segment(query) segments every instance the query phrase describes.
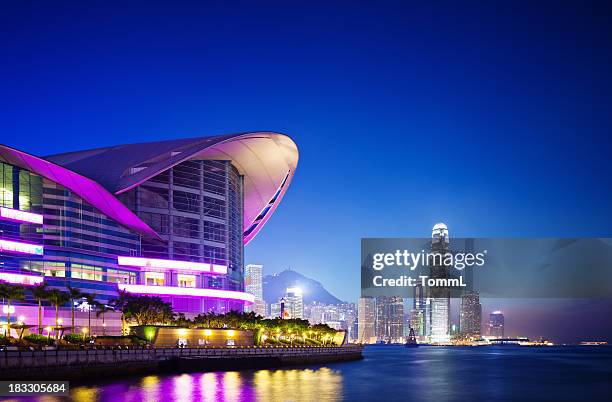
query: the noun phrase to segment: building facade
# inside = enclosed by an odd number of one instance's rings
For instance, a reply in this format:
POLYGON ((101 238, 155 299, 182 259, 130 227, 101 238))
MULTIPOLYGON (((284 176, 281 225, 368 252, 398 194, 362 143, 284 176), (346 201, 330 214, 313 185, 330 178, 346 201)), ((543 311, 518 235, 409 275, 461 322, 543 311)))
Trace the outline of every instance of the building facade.
POLYGON ((263 317, 266 316, 265 303, 263 297, 263 265, 249 264, 245 268, 245 291, 253 295, 255 300, 253 305, 245 306, 245 311, 249 312, 252 311, 263 317))
POLYGON ((376 323, 376 309, 375 298, 367 297, 363 297, 358 299, 358 318, 357 322, 358 330, 358 334, 357 338, 360 343, 376 343, 376 331, 375 327, 376 323))
POLYGON ((285 308, 288 313, 288 317, 294 319, 294 318, 301 319, 304 317, 303 296, 301 289, 296 287, 286 288, 286 293, 284 298, 285 302, 285 308))
POLYGON ((376 298, 376 335, 379 341, 383 341, 389 343, 394 343, 403 342, 404 317, 403 298, 401 297, 389 296, 380 296, 376 298))
POLYGON ((488 328, 489 336, 497 338, 504 338, 504 330, 505 322, 503 313, 500 311, 495 311, 491 313, 490 312, 488 328))
POLYGON ((480 338, 481 332, 481 325, 482 307, 479 298, 479 293, 471 291, 464 294, 461 299, 459 325, 460 333, 465 337, 477 339, 480 338))
POLYGON ((253 294, 245 291, 244 246, 256 235, 273 213, 287 190, 297 165, 298 153, 294 142, 285 135, 268 131, 242 134, 125 145, 69 153, 40 158, 0 144, 0 281, 29 285, 44 282, 53 288, 75 287, 86 293, 96 293, 102 302, 116 297, 118 291, 159 296, 171 303, 175 311, 191 316, 210 311, 241 310, 255 301, 253 294))

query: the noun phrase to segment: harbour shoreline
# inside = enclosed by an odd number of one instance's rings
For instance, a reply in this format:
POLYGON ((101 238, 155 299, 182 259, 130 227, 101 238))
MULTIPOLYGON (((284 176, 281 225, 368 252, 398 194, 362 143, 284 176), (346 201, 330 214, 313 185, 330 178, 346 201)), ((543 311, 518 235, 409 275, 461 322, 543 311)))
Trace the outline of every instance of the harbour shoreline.
POLYGON ((0 354, 0 377, 6 380, 69 380, 73 381, 90 380, 96 377, 111 377, 165 373, 197 372, 273 368, 290 366, 331 363, 363 359, 363 346, 357 345, 336 347, 226 348, 167 348, 120 350, 6 351, 0 354))

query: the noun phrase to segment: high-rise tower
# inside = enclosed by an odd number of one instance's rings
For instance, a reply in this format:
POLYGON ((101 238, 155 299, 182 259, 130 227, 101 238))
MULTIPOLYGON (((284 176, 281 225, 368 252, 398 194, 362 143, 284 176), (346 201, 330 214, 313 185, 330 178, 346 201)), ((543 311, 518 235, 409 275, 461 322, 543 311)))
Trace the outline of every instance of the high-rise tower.
MULTIPOLYGON (((430 341, 436 343, 444 343, 450 341, 450 289, 446 287, 434 287, 428 289, 429 312, 430 332, 430 341)), ((432 230, 431 248, 432 254, 438 254, 443 255, 449 252, 449 235, 447 226, 443 223, 436 223, 432 230)), ((444 265, 444 258, 434 258, 429 264, 430 268, 430 278, 449 278, 449 267, 444 265)))
POLYGON ((252 311, 261 316, 265 316, 265 304, 263 298, 263 265, 249 264, 245 266, 245 291, 255 296, 255 303, 245 307, 245 311, 252 311))

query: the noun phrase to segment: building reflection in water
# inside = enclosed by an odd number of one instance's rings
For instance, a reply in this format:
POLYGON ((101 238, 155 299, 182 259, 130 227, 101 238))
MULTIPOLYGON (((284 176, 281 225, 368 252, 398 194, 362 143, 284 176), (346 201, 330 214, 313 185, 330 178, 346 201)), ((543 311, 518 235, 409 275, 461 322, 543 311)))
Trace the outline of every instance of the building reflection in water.
POLYGON ((73 387, 71 391, 72 400, 80 402, 107 401, 174 401, 178 402, 197 401, 211 402, 216 401, 310 401, 314 400, 329 401, 341 400, 343 393, 343 382, 341 374, 328 368, 313 369, 268 370, 220 372, 183 374, 174 376, 148 376, 138 380, 125 380, 98 386, 73 387))

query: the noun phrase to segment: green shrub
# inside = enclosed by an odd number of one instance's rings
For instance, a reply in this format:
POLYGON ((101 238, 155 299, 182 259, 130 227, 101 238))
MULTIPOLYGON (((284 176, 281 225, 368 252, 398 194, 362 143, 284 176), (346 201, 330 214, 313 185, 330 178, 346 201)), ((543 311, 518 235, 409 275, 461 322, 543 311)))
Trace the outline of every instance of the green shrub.
POLYGON ((53 344, 53 340, 48 338, 47 336, 36 334, 30 334, 28 335, 23 337, 23 341, 24 340, 33 344, 40 345, 49 345, 53 344))
POLYGON ((67 334, 63 336, 63 340, 69 343, 76 344, 82 344, 88 342, 90 338, 80 334, 74 333, 70 333, 72 334, 67 334))
POLYGON ((273 345, 278 344, 278 342, 275 338, 271 337, 266 339, 265 343, 269 345, 273 345))
POLYGON ((0 346, 8 346, 12 344, 11 339, 12 338, 2 335, 0 335, 0 346))

